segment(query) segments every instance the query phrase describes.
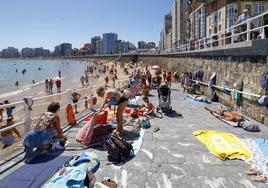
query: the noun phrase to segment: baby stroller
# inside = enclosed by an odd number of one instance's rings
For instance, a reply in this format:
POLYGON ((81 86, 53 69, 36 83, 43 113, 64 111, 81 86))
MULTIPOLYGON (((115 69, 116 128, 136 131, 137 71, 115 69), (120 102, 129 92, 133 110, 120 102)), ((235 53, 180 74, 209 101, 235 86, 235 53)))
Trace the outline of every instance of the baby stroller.
POLYGON ((159 112, 159 110, 160 110, 165 113, 168 113, 172 111, 171 102, 171 98, 170 96, 171 92, 170 88, 166 85, 163 85, 159 87, 158 96, 159 100, 159 104, 157 108, 157 112, 159 112))

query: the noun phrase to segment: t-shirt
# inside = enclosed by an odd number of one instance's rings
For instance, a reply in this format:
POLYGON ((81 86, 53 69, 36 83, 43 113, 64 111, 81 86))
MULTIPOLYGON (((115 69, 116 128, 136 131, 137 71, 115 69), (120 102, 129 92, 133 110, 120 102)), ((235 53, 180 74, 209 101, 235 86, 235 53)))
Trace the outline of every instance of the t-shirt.
POLYGON ((243 14, 239 16, 238 19, 238 23, 241 23, 245 21, 250 18, 248 15, 245 15, 243 14))

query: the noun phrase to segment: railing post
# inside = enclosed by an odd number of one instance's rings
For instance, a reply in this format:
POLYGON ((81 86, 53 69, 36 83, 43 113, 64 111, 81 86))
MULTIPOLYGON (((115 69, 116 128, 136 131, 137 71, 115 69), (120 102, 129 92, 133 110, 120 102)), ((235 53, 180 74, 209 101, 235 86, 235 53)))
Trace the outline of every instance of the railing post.
POLYGON ((67 104, 72 104, 72 99, 71 101, 72 95, 72 90, 71 89, 67 89, 66 93, 67 91, 66 96, 66 100, 67 104))
POLYGON ((234 33, 235 35, 234 31, 234 27, 232 25, 231 30, 231 44, 235 43, 234 42, 234 33))
POLYGON ((88 100, 89 98, 90 109, 93 109, 93 100, 92 102, 93 98, 93 87, 91 82, 88 88, 88 100))
POLYGON ((31 96, 29 97, 27 97, 23 99, 24 103, 24 128, 25 134, 30 131, 31 127, 32 120, 31 115, 32 108, 33 104, 33 100, 31 96))
POLYGON ((250 39, 250 19, 247 19, 247 41, 251 40, 250 39))

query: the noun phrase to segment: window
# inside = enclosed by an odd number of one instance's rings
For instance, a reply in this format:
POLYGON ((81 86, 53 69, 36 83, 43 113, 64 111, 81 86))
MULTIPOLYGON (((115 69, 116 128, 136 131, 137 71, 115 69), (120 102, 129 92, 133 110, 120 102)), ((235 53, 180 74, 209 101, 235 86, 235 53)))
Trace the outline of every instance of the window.
POLYGON ((221 25, 219 25, 219 32, 222 30, 221 25))
POLYGON ((211 25, 211 15, 209 18, 209 25, 211 25))
POLYGON ((235 4, 231 4, 229 5, 228 6, 228 16, 236 16, 237 12, 237 9, 235 4))
POLYGON ((255 13, 254 11, 255 15, 256 15, 260 14, 264 12, 264 4, 260 2, 256 2, 254 5, 255 13))
POLYGON ((222 12, 220 11, 219 10, 218 19, 220 22, 221 20, 221 16, 222 12))

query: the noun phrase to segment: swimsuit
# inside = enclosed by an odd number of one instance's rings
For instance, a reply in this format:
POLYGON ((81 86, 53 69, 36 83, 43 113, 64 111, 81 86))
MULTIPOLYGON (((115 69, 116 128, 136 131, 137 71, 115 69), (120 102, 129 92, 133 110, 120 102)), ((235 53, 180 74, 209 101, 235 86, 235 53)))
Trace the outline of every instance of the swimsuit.
POLYGON ((118 105, 127 101, 129 100, 125 97, 123 95, 118 102, 117 104, 116 100, 118 93, 119 92, 115 91, 112 96, 109 102, 111 106, 112 105, 118 105))

